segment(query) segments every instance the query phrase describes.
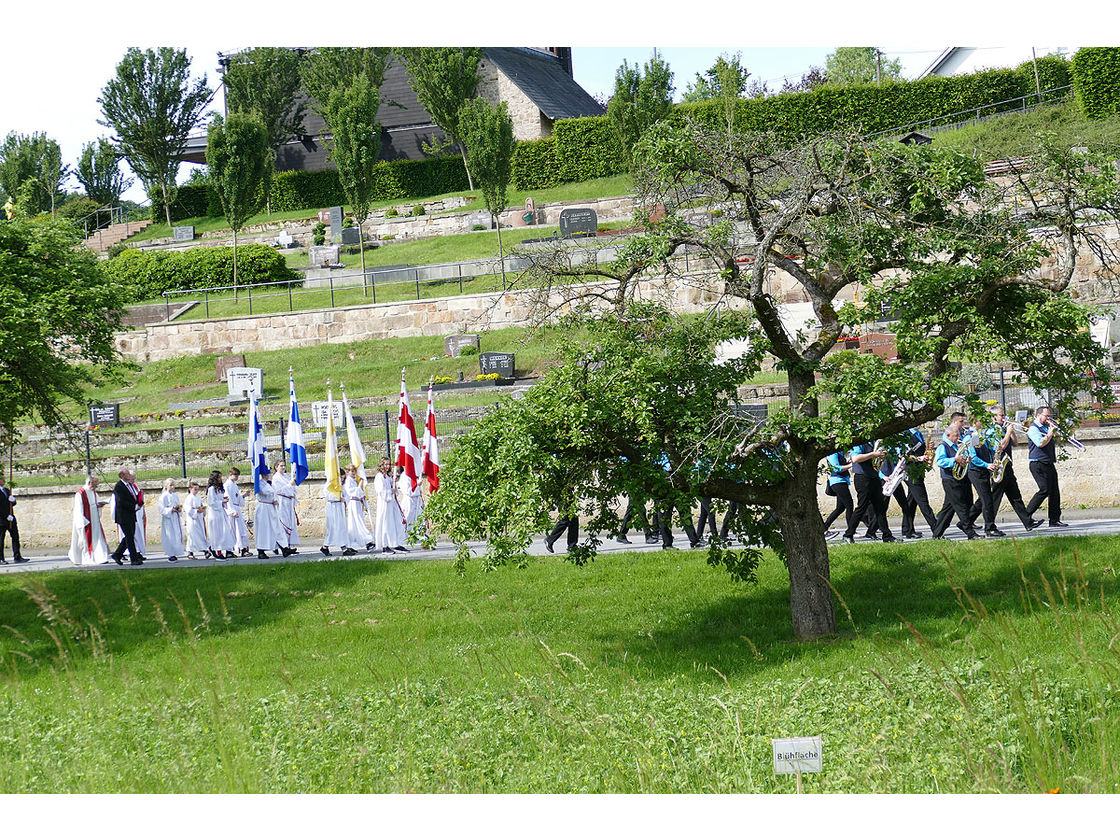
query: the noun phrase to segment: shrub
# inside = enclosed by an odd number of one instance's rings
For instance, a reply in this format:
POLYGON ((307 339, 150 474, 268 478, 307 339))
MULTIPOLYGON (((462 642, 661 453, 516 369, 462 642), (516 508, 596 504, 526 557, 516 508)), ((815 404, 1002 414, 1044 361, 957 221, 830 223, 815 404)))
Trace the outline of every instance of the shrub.
POLYGON ((398 217, 400 215, 398 209, 390 207, 386 210, 384 214, 386 218, 398 217))
POLYGON ((416 205, 411 209, 411 214, 413 217, 417 217, 425 215, 425 209, 423 205, 416 205))
POLYGON ((558 120, 554 126, 554 155, 556 162, 558 182, 562 183, 582 181, 624 173, 627 169, 624 156, 613 129, 606 117, 583 117, 569 120, 558 120))
POLYGON ((472 231, 482 231, 489 230, 487 226, 483 224, 474 224, 470 227, 472 231))
MULTIPOLYGON (((233 249, 229 247, 208 248, 201 247, 180 251, 143 251, 133 248, 127 249, 105 264, 106 273, 125 290, 126 301, 133 302, 158 297, 162 292, 183 289, 199 289, 230 285, 233 278, 233 249)), ((299 275, 288 268, 282 256, 264 243, 252 243, 238 247, 238 285, 299 279, 299 275)))
POLYGON ((326 225, 321 222, 317 222, 313 227, 312 231, 313 233, 313 245, 323 245, 325 241, 326 225))
POLYGON ((511 162, 511 180, 515 189, 524 191, 551 188, 560 184, 555 153, 555 135, 541 139, 516 143, 511 162))
POLYGON ((459 348, 459 356, 474 356, 478 354, 478 348, 472 344, 468 344, 459 348))
POLYGON ((107 250, 107 256, 109 260, 111 260, 119 255, 126 250, 128 250, 133 247, 124 242, 117 242, 109 247, 107 250))
POLYGON ((1120 112, 1120 48, 1110 47, 1086 47, 1079 50, 1073 57, 1073 83, 1076 97, 1083 114, 1088 118, 1097 119, 1120 112))
POLYGON ((342 226, 345 229, 354 227, 355 223, 353 218, 351 216, 347 216, 343 219, 342 226))

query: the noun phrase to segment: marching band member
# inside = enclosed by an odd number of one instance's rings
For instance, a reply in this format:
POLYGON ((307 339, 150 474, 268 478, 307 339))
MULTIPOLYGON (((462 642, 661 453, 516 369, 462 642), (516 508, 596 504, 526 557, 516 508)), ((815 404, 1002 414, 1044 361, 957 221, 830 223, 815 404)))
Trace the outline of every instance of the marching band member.
POLYGON ((841 513, 845 514, 845 525, 849 524, 854 509, 854 505, 850 491, 851 474, 852 465, 845 454, 839 451, 833 453, 826 458, 830 473, 827 479, 826 494, 836 497, 836 507, 823 523, 826 539, 830 539, 840 534, 828 529, 841 513))
POLYGON ((908 538, 919 538, 923 536, 914 527, 916 513, 920 510, 932 532, 936 525, 936 518, 929 501, 924 479, 933 457, 927 453, 927 443, 923 432, 915 426, 908 430, 911 440, 907 453, 908 466, 903 480, 907 487, 907 503, 909 510, 909 531, 904 527, 907 521, 904 516, 903 537, 908 538))
POLYGON ((1006 537, 1006 533, 999 530, 995 523, 996 509, 993 501, 991 475, 996 471, 998 458, 995 454, 1002 436, 983 425, 982 417, 973 416, 971 421, 976 431, 967 477, 975 490, 976 494, 976 503, 970 506, 970 522, 974 528, 975 517, 972 512, 978 503, 983 514, 984 524, 984 533, 986 537, 1006 537))
POLYGON ((854 533, 860 522, 869 510, 874 511, 876 529, 882 533, 882 542, 892 542, 897 541, 890 529, 886 516, 887 500, 882 493, 882 483, 873 462, 875 458, 883 457, 886 453, 865 443, 857 446, 849 452, 857 497, 857 505, 848 523, 842 540, 854 544, 854 533))
MULTIPOLYGON (((1020 520, 1025 530, 1030 531, 1042 524, 1041 520, 1032 519, 1024 504, 1014 471, 1012 458, 1005 466, 1002 479, 998 482, 991 481, 993 510, 998 513, 1002 500, 1005 495, 1011 504, 1013 510, 1020 520)), ((1011 424, 1007 422, 1006 413, 1002 407, 995 407, 992 412, 992 423, 983 433, 989 443, 995 441, 995 460, 997 465, 1004 456, 1011 459, 1017 439, 1011 424)), ((974 522, 982 509, 980 502, 975 502, 970 514, 974 522)))
POLYGON ((1050 407, 1044 406, 1037 409, 1034 422, 1028 430, 1029 468, 1038 485, 1039 489, 1027 506, 1028 515, 1032 515, 1040 507, 1043 500, 1048 499, 1048 527, 1069 527, 1061 519, 1061 501, 1056 467, 1055 436, 1059 430, 1056 424, 1052 422, 1050 407))
POLYGON ((943 538, 955 511, 958 518, 957 527, 963 531, 969 540, 979 538, 969 518, 969 511, 973 502, 970 483, 967 478, 957 479, 952 475, 955 463, 966 463, 967 454, 961 450, 961 437, 965 419, 963 414, 956 412, 951 415, 949 424, 936 451, 934 462, 940 468, 945 497, 943 506, 937 517, 936 525, 931 536, 935 539, 943 538))

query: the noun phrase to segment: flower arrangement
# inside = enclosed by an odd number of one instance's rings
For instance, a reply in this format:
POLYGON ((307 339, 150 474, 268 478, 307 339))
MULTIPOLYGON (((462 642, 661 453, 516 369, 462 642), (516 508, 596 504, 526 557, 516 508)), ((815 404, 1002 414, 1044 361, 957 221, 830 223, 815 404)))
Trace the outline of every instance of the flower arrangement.
POLYGON ((497 380, 501 378, 498 373, 491 373, 489 374, 480 374, 476 375, 475 380, 478 381, 492 381, 497 380))

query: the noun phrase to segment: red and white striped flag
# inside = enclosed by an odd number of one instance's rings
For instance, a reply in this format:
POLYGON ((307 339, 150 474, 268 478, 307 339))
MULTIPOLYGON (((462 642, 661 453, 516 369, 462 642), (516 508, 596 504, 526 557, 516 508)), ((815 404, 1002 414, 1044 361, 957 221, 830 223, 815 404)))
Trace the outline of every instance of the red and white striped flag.
POLYGON ((430 382, 428 394, 428 404, 423 439, 422 462, 421 474, 428 479, 430 492, 437 492, 439 485, 439 464, 438 441, 433 404, 432 387, 430 382))
POLYGON ((402 467, 404 472, 411 480, 411 488, 416 489, 421 459, 421 455, 411 414, 404 376, 405 372, 402 368, 402 375, 400 397, 400 408, 397 433, 398 451, 396 465, 402 467))

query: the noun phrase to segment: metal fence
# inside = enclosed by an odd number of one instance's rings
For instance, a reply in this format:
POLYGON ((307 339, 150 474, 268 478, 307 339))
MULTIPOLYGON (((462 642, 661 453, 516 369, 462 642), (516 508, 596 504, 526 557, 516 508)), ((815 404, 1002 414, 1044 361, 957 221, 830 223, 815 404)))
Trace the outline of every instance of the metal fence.
POLYGON ((946 114, 941 116, 870 134, 868 138, 876 138, 898 134, 905 134, 923 129, 929 130, 935 128, 939 131, 948 131, 1005 114, 1027 112, 1043 106, 1065 101, 1072 94, 1072 86, 1062 86, 1001 101, 946 114))

